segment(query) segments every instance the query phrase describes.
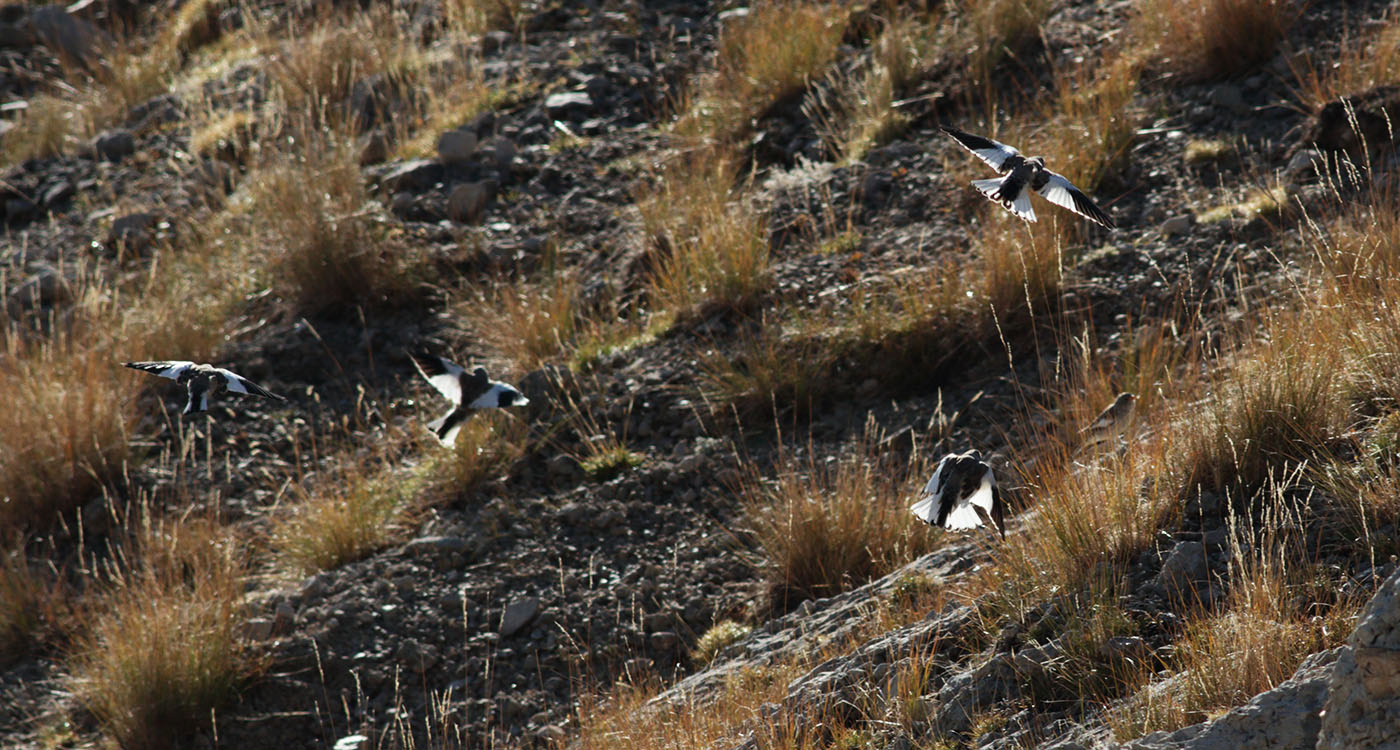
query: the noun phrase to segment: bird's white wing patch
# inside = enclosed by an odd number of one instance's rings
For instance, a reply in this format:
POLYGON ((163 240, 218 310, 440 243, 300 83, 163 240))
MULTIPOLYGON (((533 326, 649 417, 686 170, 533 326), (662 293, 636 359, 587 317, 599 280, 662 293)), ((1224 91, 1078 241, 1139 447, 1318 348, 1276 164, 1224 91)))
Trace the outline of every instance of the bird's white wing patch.
POLYGON ((1019 155, 1019 150, 991 139, 966 133, 949 128, 942 129, 960 144, 994 169, 1001 170, 1008 159, 1019 155))
POLYGON ((990 199, 996 200, 995 195, 1001 186, 1004 178, 992 178, 990 179, 974 180, 971 184, 978 190, 990 199))
POLYGON ((450 361, 440 357, 433 357, 433 361, 427 362, 429 366, 426 370, 417 357, 412 357, 415 366, 426 380, 442 395, 454 405, 460 403, 462 395, 460 377, 466 371, 462 367, 450 361))
POLYGON ((1062 175, 1046 170, 1049 179, 1038 191, 1045 199, 1059 206, 1067 209, 1109 228, 1115 227, 1113 221, 1088 197, 1062 175))
POLYGON ((942 459, 924 487, 920 500, 910 506, 911 512, 925 522, 931 524, 935 523, 937 515, 937 505, 946 477, 947 470, 953 456, 950 454, 942 459))
POLYGON ((1029 196, 1029 191, 1023 190, 1018 197, 1007 207, 1012 213, 1029 222, 1036 222, 1037 218, 1032 206, 1029 196))
POLYGON ((983 526, 983 520, 975 508, 980 507, 990 514, 994 495, 991 483, 993 480, 988 469, 988 474, 984 475, 982 483, 974 493, 965 499, 959 500, 948 516, 946 527, 951 530, 965 530, 977 528, 983 526))

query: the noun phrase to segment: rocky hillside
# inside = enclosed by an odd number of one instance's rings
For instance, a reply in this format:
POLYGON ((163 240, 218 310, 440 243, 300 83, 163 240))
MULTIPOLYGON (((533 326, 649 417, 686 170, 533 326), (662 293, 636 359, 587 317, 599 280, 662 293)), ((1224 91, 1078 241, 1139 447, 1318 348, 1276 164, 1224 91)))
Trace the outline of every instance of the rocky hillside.
POLYGON ((0 4, 0 276, 5 302, 0 398, 0 734, 6 747, 1149 748, 1351 748, 1393 744, 1400 500, 1400 160, 1400 20, 1392 3, 1207 0, 839 3, 238 0, 87 0, 70 5, 0 4), (968 185, 993 171, 939 130, 946 125, 1015 145, 1079 185, 1118 225, 1109 231, 1034 196, 1037 223, 1023 223, 968 185), (1007 535, 928 528, 907 512, 940 456, 975 448, 990 457, 1009 506, 1007 535), (428 352, 518 385, 529 405, 476 414, 446 447, 425 426, 450 408, 412 363, 428 352), (287 399, 217 393, 208 413, 183 414, 185 387, 120 366, 160 358, 217 363, 287 399), (1119 391, 1138 394, 1133 416, 1107 435, 1083 432, 1119 391))

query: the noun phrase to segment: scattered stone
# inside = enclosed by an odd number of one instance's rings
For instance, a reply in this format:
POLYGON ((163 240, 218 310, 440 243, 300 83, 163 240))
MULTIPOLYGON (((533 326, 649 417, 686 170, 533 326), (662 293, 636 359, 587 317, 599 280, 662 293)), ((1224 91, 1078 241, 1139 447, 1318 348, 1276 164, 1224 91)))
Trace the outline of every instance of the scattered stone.
POLYGON ((1160 583, 1167 592, 1175 596, 1189 596, 1200 582, 1204 581, 1208 574, 1208 565, 1203 545, 1198 541, 1180 541, 1173 547, 1163 563, 1159 576, 1160 583))
POLYGON ((582 115, 592 111, 594 106, 592 98, 586 91, 572 91, 553 94, 546 98, 544 105, 550 116, 554 118, 566 118, 576 115, 582 115))
POLYGON ((1160 229, 1163 234, 1170 237, 1184 234, 1190 230, 1195 224, 1195 219, 1194 215, 1190 213, 1186 213, 1169 218, 1162 222, 1160 229))
POLYGON ((106 32, 86 21, 72 16, 66 12, 64 6, 55 4, 35 8, 30 12, 29 20, 37 39, 53 51, 83 65, 91 65, 99 61, 112 40, 106 32))
POLYGON ((359 141, 359 148, 358 165, 363 166, 382 163, 389 157, 389 141, 382 131, 374 130, 361 137, 359 141))
POLYGON ((366 735, 354 734, 341 738, 334 743, 333 750, 363 750, 369 745, 369 739, 366 735))
POLYGON ((242 631, 243 638, 250 641, 257 642, 261 642, 269 640, 272 636, 274 631, 274 623, 271 618, 261 617, 256 617, 243 622, 242 631))
POLYGON ((534 619, 539 610, 540 601, 538 597, 528 597, 516 601, 507 606, 503 612, 500 625, 498 631, 502 637, 509 637, 517 633, 534 619))
POLYGON ((1241 92, 1237 86, 1229 83, 1220 83, 1209 93, 1208 100, 1213 106, 1227 110, 1233 114, 1241 114, 1248 111, 1241 92))
POLYGON ((114 162, 134 153, 136 149, 136 141, 134 136, 129 130, 117 129, 103 132, 95 137, 92 144, 93 150, 98 158, 114 162))
POLYGON ((1309 148, 1304 148, 1295 151, 1289 160, 1284 170, 1284 176, 1296 182, 1309 177, 1314 174, 1315 169, 1322 166, 1324 162, 1322 155, 1316 150, 1309 148))
POLYGON ((157 214, 150 212, 137 212, 118 217, 114 219, 107 238, 106 244, 111 247, 118 247, 138 253, 147 249, 153 235, 152 230, 158 222, 157 214))
POLYGON ((443 178, 443 166, 435 161, 424 159, 405 161, 395 165, 383 176, 380 185, 390 194, 405 191, 421 192, 431 188, 443 178))
POLYGON ((41 204, 50 207, 55 207, 71 199, 76 193, 77 188, 70 180, 60 179, 45 190, 41 198, 41 204))
POLYGON ((481 219, 490 196, 490 185, 487 180, 460 184, 453 188, 447 199, 447 217, 453 221, 465 224, 475 224, 481 219))
POLYGON ((38 270, 11 291, 6 299, 7 312, 12 317, 17 317, 26 312, 50 308, 56 305, 65 303, 71 299, 71 289, 68 281, 59 270, 51 266, 46 264, 38 266, 38 270))
POLYGON ((466 163, 471 160, 477 149, 478 141, 476 133, 470 130, 458 129, 444 132, 439 138, 437 144, 438 157, 441 162, 448 165, 457 165, 466 163))
POLYGON ((493 161, 497 170, 503 174, 509 174, 513 166, 518 150, 514 142, 508 138, 498 137, 488 142, 493 161))

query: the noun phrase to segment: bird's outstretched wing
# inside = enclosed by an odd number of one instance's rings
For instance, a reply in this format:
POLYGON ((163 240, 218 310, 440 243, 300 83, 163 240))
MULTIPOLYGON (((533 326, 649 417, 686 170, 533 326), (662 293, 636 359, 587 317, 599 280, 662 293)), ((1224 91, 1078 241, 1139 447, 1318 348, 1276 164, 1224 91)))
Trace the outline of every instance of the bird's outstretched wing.
POLYGON ((140 362, 124 362, 123 366, 174 380, 179 378, 182 373, 190 367, 194 366, 194 362, 186 361, 144 361, 140 362))
POLYGON ((967 133, 948 127, 940 128, 956 141, 996 170, 1001 171, 1008 160, 1021 154, 1017 149, 988 138, 967 133))
POLYGON ((285 400, 285 398, 270 392, 253 382, 229 370, 221 368, 215 368, 215 372, 224 378, 228 389, 234 392, 255 395, 275 400, 285 400))
POLYGON ((1048 181, 1037 191, 1047 200, 1057 205, 1075 212, 1109 229, 1115 229, 1117 224, 1086 195, 1060 174, 1047 170, 1048 181))
POLYGON ((442 357, 423 354, 411 354, 411 358, 416 368, 429 383, 454 405, 460 403, 462 398, 461 376, 465 372, 464 368, 442 357))

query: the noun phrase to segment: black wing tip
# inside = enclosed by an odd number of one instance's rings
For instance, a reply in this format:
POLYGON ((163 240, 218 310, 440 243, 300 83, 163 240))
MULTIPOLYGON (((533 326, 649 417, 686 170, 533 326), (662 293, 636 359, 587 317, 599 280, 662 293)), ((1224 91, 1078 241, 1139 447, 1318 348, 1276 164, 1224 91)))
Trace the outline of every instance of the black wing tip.
POLYGON ((418 349, 408 352, 408 356, 425 375, 432 376, 446 373, 447 369, 445 363, 446 359, 427 349, 418 349))

